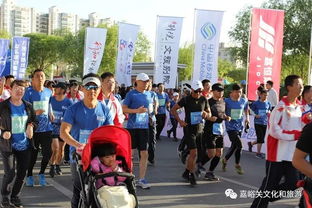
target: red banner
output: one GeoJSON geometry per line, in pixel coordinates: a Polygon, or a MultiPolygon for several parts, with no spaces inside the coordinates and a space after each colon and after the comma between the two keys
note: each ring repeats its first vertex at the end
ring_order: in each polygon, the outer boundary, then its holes
{"type": "Polygon", "coordinates": [[[284,15],[284,11],[280,10],[263,9],[253,8],[252,11],[252,18],[250,50],[249,62],[248,79],[248,93],[247,95],[249,100],[258,100],[257,93],[256,94],[257,89],[261,83],[265,83],[270,80],[274,83],[273,87],[279,95],[280,78],[281,72],[281,64],[283,44],[283,35],[284,15]]]}

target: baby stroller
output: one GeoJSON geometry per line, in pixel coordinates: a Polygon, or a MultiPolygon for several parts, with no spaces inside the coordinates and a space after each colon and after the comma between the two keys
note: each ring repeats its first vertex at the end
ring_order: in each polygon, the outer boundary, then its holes
{"type": "MultiPolygon", "coordinates": [[[[111,204],[108,203],[114,203],[115,200],[105,201],[105,206],[103,206],[103,202],[99,197],[101,193],[97,189],[95,184],[98,179],[103,179],[109,177],[124,177],[125,179],[124,184],[115,188],[119,188],[127,189],[126,193],[127,197],[131,196],[133,207],[138,208],[138,203],[135,188],[134,180],[134,176],[132,173],[131,148],[131,137],[127,130],[119,127],[113,126],[103,126],[94,130],[90,135],[87,143],[82,152],[81,162],[79,164],[79,159],[76,153],[77,165],[77,169],[80,179],[82,189],[80,198],[79,207],[86,208],[93,207],[97,208],[126,207],[131,207],[127,205],[124,206],[111,204]],[[121,161],[121,166],[124,172],[114,172],[98,174],[93,173],[91,170],[90,164],[93,157],[92,151],[95,146],[104,143],[113,143],[116,147],[116,160],[121,161]]],[[[110,189],[104,193],[109,195],[112,193],[114,194],[110,189]]],[[[120,193],[125,193],[124,189],[123,192],[118,192],[116,196],[120,195],[120,193]]],[[[110,188],[108,185],[104,187],[110,188]]],[[[124,198],[126,197],[120,196],[124,198]]]]}

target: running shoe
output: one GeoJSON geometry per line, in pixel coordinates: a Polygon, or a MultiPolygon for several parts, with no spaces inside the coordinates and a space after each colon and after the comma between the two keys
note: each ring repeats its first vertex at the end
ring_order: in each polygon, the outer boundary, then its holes
{"type": "Polygon", "coordinates": [[[184,171],[183,175],[182,173],[182,178],[186,180],[187,181],[189,181],[189,171],[184,171]]]}
{"type": "Polygon", "coordinates": [[[244,173],[244,171],[243,171],[241,166],[239,165],[235,165],[235,169],[238,174],[243,175],[244,173]]]}
{"type": "Polygon", "coordinates": [[[211,181],[219,181],[219,178],[216,177],[213,172],[209,171],[207,172],[206,173],[204,177],[206,180],[211,181]]]}
{"type": "Polygon", "coordinates": [[[197,184],[194,173],[189,173],[189,181],[192,186],[196,185],[197,184]]]}
{"type": "Polygon", "coordinates": [[[28,187],[33,187],[34,185],[34,181],[33,176],[28,176],[26,179],[26,184],[24,184],[28,187]]]}
{"type": "Polygon", "coordinates": [[[22,208],[23,206],[21,201],[19,197],[15,196],[16,197],[11,197],[11,203],[17,208],[22,208]]]}
{"type": "Polygon", "coordinates": [[[261,153],[259,155],[257,152],[256,157],[256,158],[261,159],[263,159],[263,157],[261,153]]]}
{"type": "Polygon", "coordinates": [[[1,207],[4,208],[15,208],[15,206],[14,205],[10,203],[10,201],[8,197],[4,197],[2,198],[1,207]]]}
{"type": "Polygon", "coordinates": [[[141,187],[143,189],[148,189],[152,186],[149,184],[148,183],[145,179],[144,179],[139,179],[137,183],[137,186],[141,187]]]}
{"type": "Polygon", "coordinates": [[[251,142],[248,142],[248,148],[249,152],[252,152],[252,148],[253,146],[251,142]]]}
{"type": "Polygon", "coordinates": [[[69,161],[68,160],[64,160],[63,163],[65,165],[69,165],[69,161]]]}
{"type": "Polygon", "coordinates": [[[55,168],[55,173],[58,175],[62,175],[62,173],[61,169],[59,165],[56,165],[55,168]]]}
{"type": "Polygon", "coordinates": [[[224,157],[221,161],[222,165],[222,169],[225,173],[226,169],[227,163],[224,157]]]}
{"type": "Polygon", "coordinates": [[[42,186],[46,186],[47,185],[46,181],[45,176],[44,174],[39,174],[39,185],[42,186]]]}
{"type": "Polygon", "coordinates": [[[55,167],[55,165],[51,165],[50,167],[49,174],[52,178],[54,177],[56,172],[55,167]]]}
{"type": "Polygon", "coordinates": [[[170,131],[168,129],[167,133],[167,137],[170,138],[170,131]]]}
{"type": "Polygon", "coordinates": [[[198,163],[197,165],[197,169],[201,172],[206,172],[206,170],[202,165],[198,163]]]}

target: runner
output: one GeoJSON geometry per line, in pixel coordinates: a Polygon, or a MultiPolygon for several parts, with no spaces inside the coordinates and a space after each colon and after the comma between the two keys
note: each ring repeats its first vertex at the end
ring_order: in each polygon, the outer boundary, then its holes
{"type": "MultiPolygon", "coordinates": [[[[171,112],[170,115],[170,119],[172,127],[171,129],[167,131],[167,137],[170,138],[170,134],[173,133],[173,141],[177,142],[178,141],[176,133],[178,122],[174,117],[174,116],[171,112]]],[[[173,98],[170,102],[170,109],[172,109],[175,104],[179,101],[179,93],[175,92],[173,94],[173,98]]]]}
{"type": "Polygon", "coordinates": [[[78,82],[74,81],[70,83],[69,88],[69,92],[67,94],[67,98],[71,100],[74,103],[76,103],[82,100],[83,98],[84,97],[80,95],[79,90],[79,86],[78,82]]]}
{"type": "Polygon", "coordinates": [[[287,191],[292,191],[296,189],[297,176],[298,174],[296,170],[292,165],[292,159],[296,144],[300,136],[303,124],[301,121],[302,112],[303,110],[299,100],[296,98],[302,93],[303,87],[303,83],[301,78],[296,75],[290,75],[286,77],[284,85],[287,91],[287,96],[282,98],[282,99],[274,109],[270,115],[268,133],[266,137],[267,144],[266,167],[266,175],[258,192],[264,193],[265,191],[269,192],[271,197],[256,197],[252,203],[251,208],[267,207],[270,202],[275,201],[283,197],[281,195],[273,196],[272,191],[279,193],[280,190],[287,191]],[[284,178],[283,182],[280,181],[284,178]]]}
{"type": "Polygon", "coordinates": [[[231,146],[225,156],[222,160],[222,167],[223,171],[226,171],[227,162],[235,151],[235,166],[236,172],[240,175],[244,173],[240,164],[241,152],[242,150],[241,133],[243,129],[243,112],[245,112],[246,119],[245,120],[245,127],[249,126],[249,122],[248,103],[247,99],[241,97],[242,95],[242,88],[237,84],[233,84],[231,93],[229,98],[225,98],[226,108],[226,114],[229,118],[225,122],[228,135],[231,142],[231,146]]]}
{"type": "Polygon", "coordinates": [[[148,75],[144,73],[139,73],[136,78],[136,85],[135,89],[128,92],[123,103],[123,113],[129,113],[129,119],[127,125],[127,130],[130,132],[132,141],[132,149],[138,149],[140,157],[139,166],[139,179],[136,185],[144,189],[149,189],[151,186],[145,178],[147,166],[148,156],[148,146],[149,134],[148,130],[149,118],[148,111],[150,104],[151,97],[150,99],[151,94],[146,92],[148,88],[149,79],[148,75]]]}
{"type": "Polygon", "coordinates": [[[52,151],[52,155],[50,161],[50,169],[49,173],[51,177],[54,177],[55,173],[57,175],[62,175],[62,172],[60,166],[61,161],[64,155],[64,148],[66,143],[60,138],[60,127],[64,114],[68,107],[72,105],[73,103],[69,99],[65,97],[66,90],[67,88],[65,84],[66,83],[59,82],[55,87],[55,93],[53,97],[51,99],[51,105],[55,118],[52,122],[52,146],[51,144],[52,151]]]}
{"type": "Polygon", "coordinates": [[[267,81],[266,84],[266,88],[268,92],[268,98],[267,98],[270,103],[271,103],[272,107],[272,110],[278,103],[278,99],[279,101],[277,94],[277,93],[273,87],[273,82],[271,81],[267,81]]]}
{"type": "Polygon", "coordinates": [[[212,97],[211,92],[211,85],[210,80],[206,79],[204,79],[203,81],[202,79],[203,89],[202,95],[208,99],[210,99],[212,97]]]}
{"type": "Polygon", "coordinates": [[[194,81],[191,86],[192,91],[190,95],[183,98],[176,104],[175,104],[171,110],[171,112],[182,127],[184,127],[184,134],[185,132],[184,138],[188,148],[190,152],[186,162],[186,168],[182,176],[185,179],[189,182],[192,186],[197,184],[194,173],[195,173],[196,159],[198,152],[198,146],[201,146],[202,142],[203,124],[203,119],[209,119],[210,115],[209,105],[207,99],[201,95],[203,88],[201,81],[194,81]],[[183,106],[185,110],[185,121],[181,120],[177,112],[178,109],[182,108],[183,106]]]}
{"type": "Polygon", "coordinates": [[[0,87],[0,102],[9,98],[11,95],[9,90],[12,88],[10,87],[12,82],[14,81],[15,77],[12,75],[8,75],[6,76],[1,78],[0,87]]]}
{"type": "Polygon", "coordinates": [[[157,131],[156,136],[156,140],[160,140],[160,135],[164,127],[166,120],[166,109],[169,108],[170,103],[169,102],[169,97],[167,93],[163,91],[165,90],[165,88],[163,83],[159,83],[157,87],[158,87],[157,98],[158,96],[158,103],[159,105],[157,110],[156,121],[157,125],[156,126],[157,131]]]}
{"type": "Polygon", "coordinates": [[[31,140],[33,136],[33,130],[36,125],[35,118],[35,113],[30,103],[22,99],[25,92],[25,82],[21,80],[16,80],[11,83],[11,97],[8,99],[0,103],[0,148],[4,169],[4,173],[2,181],[1,193],[2,197],[2,207],[23,207],[19,197],[24,183],[24,179],[29,165],[31,154],[30,147],[31,149],[31,140]],[[16,170],[16,176],[14,175],[16,170]]]}
{"type": "MultiPolygon", "coordinates": [[[[70,155],[76,151],[80,155],[84,146],[91,131],[98,127],[105,125],[113,125],[113,121],[110,113],[108,108],[102,103],[98,102],[97,98],[100,92],[100,88],[101,84],[99,76],[93,73],[89,73],[83,77],[82,82],[83,87],[84,99],[73,105],[68,108],[65,113],[62,123],[61,122],[60,136],[64,141],[70,145],[70,155]]],[[[79,203],[81,187],[78,174],[76,168],[77,164],[71,157],[71,171],[73,178],[73,196],[71,202],[72,208],[77,208],[79,203]]]]}
{"type": "Polygon", "coordinates": [[[32,74],[32,87],[27,88],[26,93],[25,91],[24,99],[32,104],[36,114],[36,118],[39,123],[33,138],[35,147],[32,151],[31,161],[29,166],[27,175],[26,186],[34,186],[33,169],[36,162],[39,149],[39,146],[41,146],[41,151],[42,155],[41,166],[39,174],[39,185],[43,186],[47,185],[44,173],[47,166],[51,157],[51,147],[52,137],[51,139],[52,128],[51,123],[54,119],[53,113],[50,107],[50,99],[52,95],[52,91],[49,89],[44,87],[45,77],[44,71],[40,69],[36,69],[32,74]]]}
{"type": "Polygon", "coordinates": [[[303,116],[303,122],[306,124],[310,123],[312,120],[312,86],[308,85],[306,87],[305,85],[302,94],[302,104],[304,109],[303,116]]]}

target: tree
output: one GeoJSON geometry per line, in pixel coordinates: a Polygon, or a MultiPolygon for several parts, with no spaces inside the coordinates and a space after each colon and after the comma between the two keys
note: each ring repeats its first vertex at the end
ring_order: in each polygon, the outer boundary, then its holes
{"type": "Polygon", "coordinates": [[[151,61],[150,52],[151,47],[151,43],[143,32],[139,32],[136,44],[135,54],[134,55],[133,62],[149,62],[151,61]]]}
{"type": "Polygon", "coordinates": [[[182,48],[179,48],[178,63],[181,64],[186,64],[186,68],[178,71],[179,75],[179,81],[186,80],[190,80],[192,75],[193,67],[193,58],[194,44],[188,44],[186,42],[182,48]]]}
{"type": "Polygon", "coordinates": [[[4,30],[0,30],[0,38],[6,39],[10,39],[11,37],[11,36],[8,32],[4,30]]]}

